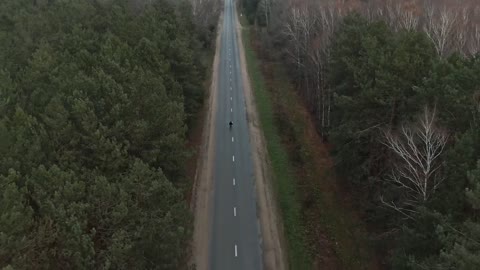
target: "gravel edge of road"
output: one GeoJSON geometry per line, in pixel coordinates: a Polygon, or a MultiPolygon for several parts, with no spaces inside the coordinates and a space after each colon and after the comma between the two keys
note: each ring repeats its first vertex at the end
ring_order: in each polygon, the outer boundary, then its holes
{"type": "Polygon", "coordinates": [[[193,193],[194,198],[192,202],[191,208],[194,214],[194,229],[192,243],[192,257],[190,261],[190,266],[194,265],[196,270],[208,270],[210,256],[209,251],[210,235],[212,214],[213,184],[213,172],[215,145],[214,143],[215,121],[217,106],[218,78],[218,73],[221,45],[221,35],[223,27],[223,10],[220,15],[217,30],[215,54],[212,70],[212,78],[209,90],[208,107],[208,112],[205,119],[202,135],[202,146],[198,158],[194,182],[193,193]]]}
{"type": "Polygon", "coordinates": [[[242,27],[239,21],[237,12],[235,14],[236,32],[240,53],[240,63],[244,88],[247,117],[247,121],[250,135],[255,178],[255,183],[257,198],[257,210],[260,221],[262,240],[262,247],[264,266],[266,270],[284,270],[288,269],[287,259],[286,253],[282,222],[280,218],[278,206],[274,191],[272,186],[271,167],[268,161],[268,154],[266,149],[265,138],[259,124],[259,117],[256,108],[254,96],[252,92],[250,80],[247,69],[245,50],[241,31],[242,27]]]}

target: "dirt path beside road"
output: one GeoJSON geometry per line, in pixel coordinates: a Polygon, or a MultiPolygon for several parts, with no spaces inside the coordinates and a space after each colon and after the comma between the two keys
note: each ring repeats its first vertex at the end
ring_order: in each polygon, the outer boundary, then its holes
{"type": "Polygon", "coordinates": [[[242,27],[238,18],[238,14],[235,14],[236,22],[236,32],[239,42],[240,56],[240,60],[246,104],[247,118],[252,148],[257,200],[257,209],[260,222],[262,238],[263,241],[262,246],[264,265],[266,270],[284,270],[288,268],[284,236],[281,223],[280,214],[272,185],[272,181],[268,156],[264,136],[260,127],[260,122],[258,113],[256,107],[247,68],[245,52],[242,39],[242,27]]]}
{"type": "Polygon", "coordinates": [[[208,270],[209,264],[209,248],[211,223],[212,219],[213,181],[213,167],[215,148],[214,140],[215,122],[218,86],[218,72],[220,56],[220,40],[222,29],[223,15],[220,15],[217,33],[215,55],[212,70],[212,77],[209,94],[208,103],[208,110],[204,124],[202,139],[202,144],[198,158],[197,171],[195,175],[195,181],[191,208],[193,209],[194,217],[194,228],[192,248],[193,255],[190,265],[195,265],[195,270],[208,270]]]}

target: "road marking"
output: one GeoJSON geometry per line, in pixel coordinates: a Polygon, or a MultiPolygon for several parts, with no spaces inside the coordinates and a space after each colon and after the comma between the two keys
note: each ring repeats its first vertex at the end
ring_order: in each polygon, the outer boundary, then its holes
{"type": "Polygon", "coordinates": [[[236,218],[236,207],[234,207],[234,215],[236,218]]]}
{"type": "Polygon", "coordinates": [[[232,137],[232,142],[234,142],[234,137],[232,137]]]}
{"type": "Polygon", "coordinates": [[[238,257],[237,249],[237,245],[235,245],[235,257],[238,257]]]}
{"type": "Polygon", "coordinates": [[[230,90],[233,90],[232,86],[230,86],[230,90]]]}
{"type": "Polygon", "coordinates": [[[232,100],[232,97],[230,97],[230,100],[232,100]]]}
{"type": "Polygon", "coordinates": [[[231,107],[231,112],[233,112],[233,109],[231,107]]]}
{"type": "Polygon", "coordinates": [[[233,178],[233,184],[235,187],[236,183],[235,178],[233,178]]]}
{"type": "Polygon", "coordinates": [[[235,161],[234,154],[232,157],[232,161],[234,162],[235,161]]]}

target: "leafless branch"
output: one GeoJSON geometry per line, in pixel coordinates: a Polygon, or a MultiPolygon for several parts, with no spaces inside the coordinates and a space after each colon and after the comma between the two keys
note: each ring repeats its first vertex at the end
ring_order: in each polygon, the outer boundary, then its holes
{"type": "Polygon", "coordinates": [[[409,11],[405,10],[401,12],[400,17],[400,21],[401,25],[404,29],[412,31],[416,29],[417,29],[419,20],[417,16],[411,11],[409,11]]]}
{"type": "MultiPolygon", "coordinates": [[[[425,108],[416,125],[414,127],[403,125],[399,132],[395,133],[388,131],[384,132],[384,140],[382,143],[391,150],[395,157],[391,172],[385,180],[386,181],[395,185],[402,191],[402,205],[414,207],[422,204],[428,201],[439,185],[444,180],[439,171],[442,165],[440,158],[446,144],[448,138],[447,133],[435,126],[436,111],[425,108]]],[[[396,206],[391,208],[401,208],[395,205],[396,206]]],[[[405,209],[413,209],[409,207],[405,209]]]]}
{"type": "Polygon", "coordinates": [[[283,33],[287,38],[290,44],[287,47],[287,52],[292,58],[296,64],[298,69],[302,65],[302,61],[300,53],[301,53],[301,41],[300,10],[297,8],[292,8],[289,13],[288,19],[285,25],[283,33]]]}
{"type": "Polygon", "coordinates": [[[424,26],[424,30],[427,35],[432,41],[438,54],[441,56],[445,56],[454,39],[452,34],[453,27],[457,19],[458,14],[457,11],[448,9],[444,7],[437,13],[437,8],[430,3],[426,5],[425,10],[426,21],[424,26]]]}
{"type": "Polygon", "coordinates": [[[380,199],[381,203],[385,206],[401,214],[406,218],[408,219],[415,220],[414,215],[418,213],[417,211],[401,207],[395,204],[396,203],[392,201],[388,202],[384,200],[383,196],[381,196],[380,199]]]}
{"type": "Polygon", "coordinates": [[[477,24],[472,27],[472,29],[470,35],[468,47],[468,51],[470,55],[474,55],[480,52],[480,25],[478,24],[477,24]]]}

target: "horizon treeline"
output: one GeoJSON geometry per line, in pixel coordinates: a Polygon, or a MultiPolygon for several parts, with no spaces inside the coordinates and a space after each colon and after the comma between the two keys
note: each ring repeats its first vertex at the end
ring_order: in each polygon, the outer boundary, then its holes
{"type": "Polygon", "coordinates": [[[190,180],[185,177],[185,162],[190,150],[186,148],[186,133],[203,101],[206,65],[201,54],[210,47],[215,31],[216,21],[204,31],[198,31],[193,21],[190,3],[159,0],[142,5],[137,1],[45,1],[9,0],[0,2],[0,269],[178,269],[184,264],[192,229],[192,219],[184,194],[190,180]]]}

